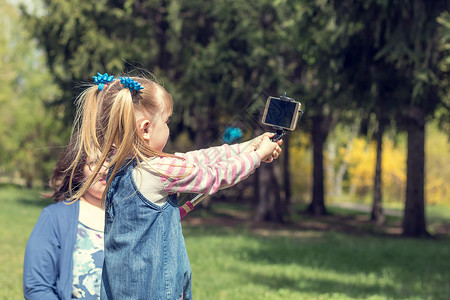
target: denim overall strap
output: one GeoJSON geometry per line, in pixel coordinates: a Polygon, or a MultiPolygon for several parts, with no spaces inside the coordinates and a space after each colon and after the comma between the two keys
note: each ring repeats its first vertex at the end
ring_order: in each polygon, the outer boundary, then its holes
{"type": "Polygon", "coordinates": [[[105,208],[105,261],[103,266],[101,299],[171,299],[169,300],[192,299],[191,288],[191,270],[181,227],[179,210],[176,195],[169,196],[164,206],[159,206],[147,200],[138,190],[132,176],[132,172],[137,162],[130,161],[121,168],[112,181],[107,193],[105,208]]]}

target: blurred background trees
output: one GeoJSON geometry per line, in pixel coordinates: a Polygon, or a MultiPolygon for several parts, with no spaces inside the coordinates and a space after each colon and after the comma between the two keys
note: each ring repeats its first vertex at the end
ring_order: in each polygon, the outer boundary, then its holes
{"type": "Polygon", "coordinates": [[[4,0],[0,0],[2,11],[0,39],[0,76],[2,84],[0,86],[0,177],[1,181],[8,181],[12,178],[28,187],[32,187],[35,181],[46,182],[54,165],[56,155],[59,153],[59,147],[64,144],[68,136],[70,123],[63,124],[61,110],[49,108],[48,104],[61,96],[59,88],[46,66],[44,54],[19,21],[20,15],[18,8],[10,4],[4,0]]]}
{"type": "Polygon", "coordinates": [[[59,149],[67,140],[74,111],[74,100],[83,82],[89,82],[96,73],[122,74],[134,70],[145,73],[149,70],[174,97],[171,150],[184,151],[221,143],[221,135],[227,125],[240,126],[246,139],[269,128],[262,128],[258,119],[267,96],[277,96],[284,92],[302,103],[305,113],[296,130],[286,139],[282,158],[277,163],[258,169],[251,184],[236,186],[237,194],[229,190],[229,196],[250,198],[255,208],[255,221],[285,221],[298,212],[298,203],[307,203],[306,210],[313,215],[327,214],[326,203],[354,197],[373,206],[371,216],[381,227],[384,219],[382,202],[405,203],[404,234],[410,236],[426,236],[425,203],[450,203],[449,173],[441,166],[450,159],[448,138],[449,120],[449,52],[450,26],[448,1],[413,0],[398,2],[375,0],[362,2],[313,0],[249,1],[108,0],[89,2],[78,0],[43,0],[36,2],[23,1],[20,18],[17,6],[1,0],[4,30],[0,35],[1,74],[4,84],[0,88],[1,124],[0,177],[23,178],[30,186],[35,178],[45,182],[59,149]]]}

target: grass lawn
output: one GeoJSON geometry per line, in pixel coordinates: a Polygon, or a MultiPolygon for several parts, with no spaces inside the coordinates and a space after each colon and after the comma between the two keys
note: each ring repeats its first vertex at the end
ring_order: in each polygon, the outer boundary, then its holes
{"type": "Polygon", "coordinates": [[[34,225],[43,207],[51,202],[50,200],[46,201],[40,199],[38,192],[34,191],[20,190],[5,188],[0,188],[0,235],[1,239],[0,248],[0,299],[23,299],[22,292],[22,276],[23,256],[26,243],[34,225]]]}
{"type": "MultiPolygon", "coordinates": [[[[302,215],[291,225],[264,224],[256,226],[246,221],[248,217],[241,207],[214,203],[212,214],[197,210],[188,215],[183,221],[184,234],[193,271],[193,292],[195,300],[230,299],[374,299],[447,299],[450,294],[450,238],[445,234],[436,239],[417,240],[400,238],[396,233],[384,234],[375,232],[365,223],[360,215],[353,213],[347,215],[345,210],[339,209],[339,215],[317,220],[302,215]]],[[[2,188],[0,195],[0,299],[22,299],[22,275],[23,253],[27,239],[43,207],[52,201],[42,201],[36,192],[2,188]]],[[[400,219],[388,218],[394,228],[400,219]]],[[[435,226],[432,221],[428,226],[435,226]]]]}

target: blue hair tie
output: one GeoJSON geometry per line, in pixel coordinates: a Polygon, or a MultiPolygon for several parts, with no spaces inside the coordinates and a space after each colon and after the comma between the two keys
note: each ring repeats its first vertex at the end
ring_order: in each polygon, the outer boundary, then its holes
{"type": "Polygon", "coordinates": [[[240,128],[228,126],[223,134],[222,139],[227,143],[232,143],[238,141],[241,137],[242,139],[243,134],[240,128]]]}
{"type": "Polygon", "coordinates": [[[97,72],[97,76],[93,76],[94,80],[94,84],[98,85],[98,87],[99,91],[103,90],[105,86],[106,85],[114,80],[114,76],[111,75],[111,76],[106,73],[105,74],[101,74],[97,72]]]}
{"type": "Polygon", "coordinates": [[[129,92],[138,91],[145,88],[143,87],[142,87],[140,83],[128,77],[119,77],[119,79],[124,88],[127,88],[131,91],[129,92]]]}

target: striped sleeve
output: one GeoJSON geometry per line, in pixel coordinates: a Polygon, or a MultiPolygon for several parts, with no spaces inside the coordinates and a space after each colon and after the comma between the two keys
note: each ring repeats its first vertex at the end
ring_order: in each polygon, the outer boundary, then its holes
{"type": "Polygon", "coordinates": [[[177,193],[193,193],[212,194],[221,189],[232,186],[243,180],[253,173],[260,164],[260,158],[256,152],[252,152],[231,156],[223,160],[212,162],[203,162],[199,160],[183,160],[175,158],[161,158],[158,163],[158,168],[162,173],[161,179],[165,191],[170,194],[177,193]]]}
{"type": "Polygon", "coordinates": [[[175,155],[182,157],[189,161],[196,163],[202,163],[207,164],[214,163],[226,160],[233,156],[240,154],[240,149],[239,144],[230,145],[224,144],[216,147],[209,147],[211,148],[197,150],[184,153],[175,153],[175,155]]]}

